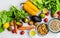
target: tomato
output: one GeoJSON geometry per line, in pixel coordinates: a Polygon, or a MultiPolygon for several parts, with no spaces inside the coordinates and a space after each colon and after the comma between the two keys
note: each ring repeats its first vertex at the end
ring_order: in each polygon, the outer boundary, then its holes
{"type": "Polygon", "coordinates": [[[48,12],[44,15],[49,16],[49,12],[48,12]]]}
{"type": "Polygon", "coordinates": [[[59,11],[57,13],[60,17],[60,11],[59,11]]]}
{"type": "Polygon", "coordinates": [[[57,17],[60,19],[60,16],[57,17]]]}
{"type": "Polygon", "coordinates": [[[11,31],[13,32],[11,33],[16,33],[15,29],[11,31]]]}
{"type": "Polygon", "coordinates": [[[26,32],[23,31],[21,31],[20,34],[22,35],[26,32]]]}
{"type": "Polygon", "coordinates": [[[48,18],[46,18],[45,17],[44,22],[48,22],[48,18]]]}

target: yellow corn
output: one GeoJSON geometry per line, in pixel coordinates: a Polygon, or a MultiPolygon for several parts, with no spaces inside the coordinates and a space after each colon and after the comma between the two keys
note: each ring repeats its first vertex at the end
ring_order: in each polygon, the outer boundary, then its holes
{"type": "Polygon", "coordinates": [[[36,15],[36,12],[30,8],[27,4],[24,4],[23,6],[26,11],[33,16],[34,15],[36,15]]]}
{"type": "Polygon", "coordinates": [[[39,9],[29,1],[25,2],[28,6],[36,12],[36,13],[39,12],[39,9]]]}

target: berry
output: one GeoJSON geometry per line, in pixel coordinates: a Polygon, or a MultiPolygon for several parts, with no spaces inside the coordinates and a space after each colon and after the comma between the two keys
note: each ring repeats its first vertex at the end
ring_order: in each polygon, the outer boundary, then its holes
{"type": "Polygon", "coordinates": [[[21,31],[20,34],[22,35],[26,32],[23,31],[21,31]]]}
{"type": "Polygon", "coordinates": [[[49,12],[48,12],[44,15],[48,16],[49,14],[49,12]]]}
{"type": "Polygon", "coordinates": [[[60,17],[60,11],[59,11],[57,13],[60,17]]]}
{"type": "Polygon", "coordinates": [[[45,17],[44,22],[48,22],[48,18],[46,18],[45,17]]]}

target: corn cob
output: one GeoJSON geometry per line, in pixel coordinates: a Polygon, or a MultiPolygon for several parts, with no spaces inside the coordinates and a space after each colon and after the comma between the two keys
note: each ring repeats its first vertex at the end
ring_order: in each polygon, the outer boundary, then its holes
{"type": "Polygon", "coordinates": [[[26,11],[33,16],[34,15],[36,15],[36,12],[29,7],[28,5],[24,4],[23,6],[26,11]]]}
{"type": "Polygon", "coordinates": [[[26,4],[37,13],[38,11],[39,13],[39,9],[29,1],[25,2],[25,4],[26,4]]]}

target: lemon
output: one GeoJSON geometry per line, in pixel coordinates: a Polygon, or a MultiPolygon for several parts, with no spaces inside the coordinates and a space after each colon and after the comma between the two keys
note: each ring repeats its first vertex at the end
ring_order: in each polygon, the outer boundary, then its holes
{"type": "Polygon", "coordinates": [[[3,28],[8,28],[9,27],[9,23],[5,23],[3,26],[3,28]]]}
{"type": "Polygon", "coordinates": [[[35,36],[36,34],[35,30],[32,30],[29,32],[30,36],[35,36]]]}

